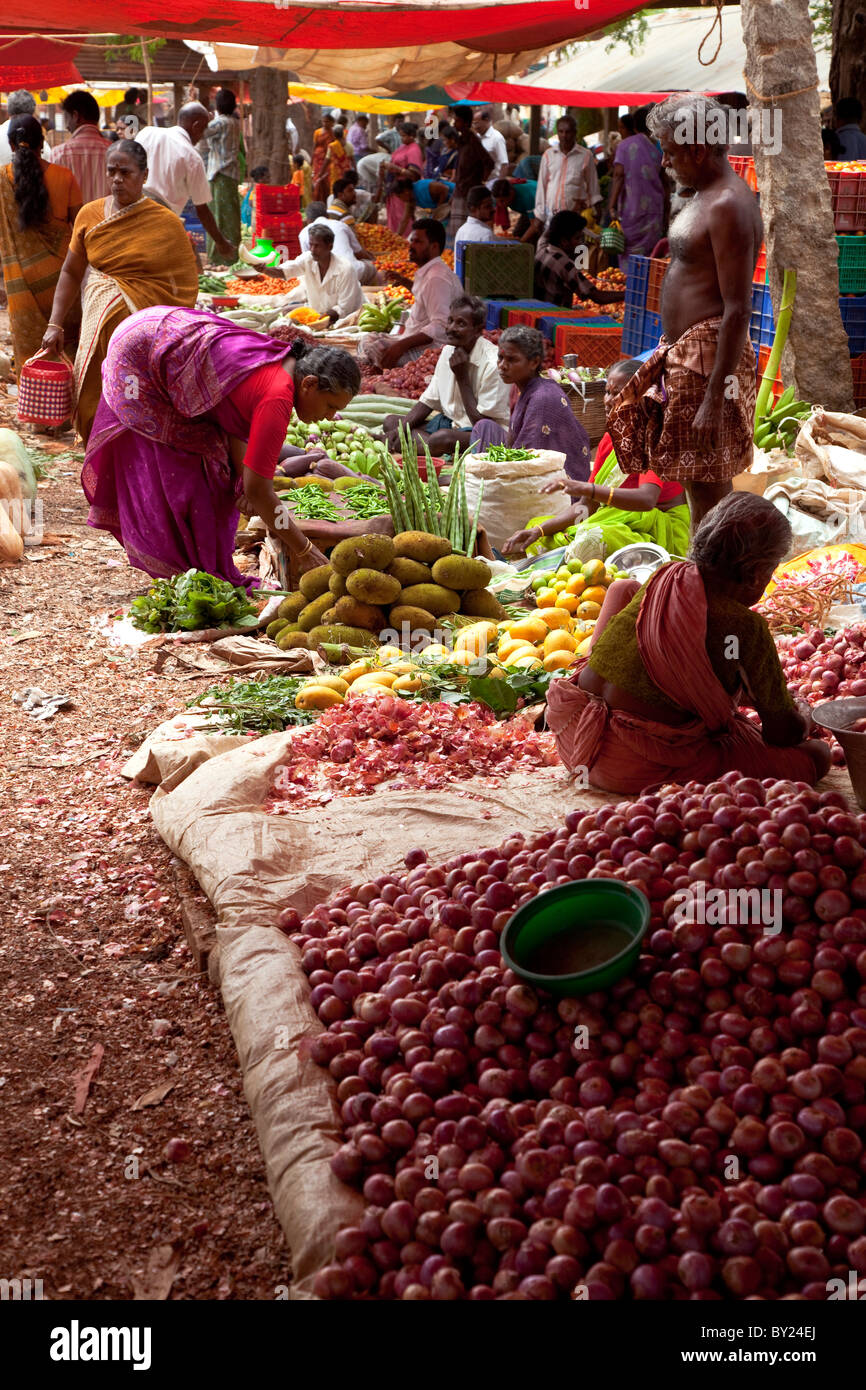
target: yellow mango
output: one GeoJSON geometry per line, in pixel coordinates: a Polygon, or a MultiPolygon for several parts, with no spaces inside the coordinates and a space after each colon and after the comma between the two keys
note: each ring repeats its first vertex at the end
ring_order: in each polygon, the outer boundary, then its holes
{"type": "Polygon", "coordinates": [[[571,616],[576,612],[581,601],[579,597],[565,591],[556,597],[555,606],[571,616]]]}
{"type": "Polygon", "coordinates": [[[537,590],[536,597],[536,601],[539,607],[547,607],[553,603],[557,595],[557,590],[550,586],[537,590]]]}
{"type": "Polygon", "coordinates": [[[507,665],[522,670],[543,670],[542,662],[536,656],[526,655],[508,661],[507,665]]]}
{"type": "Polygon", "coordinates": [[[508,662],[514,657],[529,654],[533,655],[537,654],[535,645],[526,641],[519,641],[512,639],[505,643],[501,643],[496,654],[499,661],[508,662]]]}
{"type": "Polygon", "coordinates": [[[582,601],[577,608],[577,617],[581,619],[598,619],[601,609],[600,604],[589,601],[582,601]]]}
{"type": "Polygon", "coordinates": [[[557,629],[550,632],[543,645],[543,651],[545,658],[554,652],[561,651],[572,653],[577,649],[578,642],[571,632],[564,629],[557,629]]]}
{"type": "Polygon", "coordinates": [[[557,650],[550,653],[544,657],[543,664],[545,671],[552,672],[566,668],[572,665],[576,657],[576,653],[571,651],[563,650],[557,650]]]}
{"type": "Polygon", "coordinates": [[[582,640],[577,649],[576,656],[582,657],[588,654],[592,637],[591,632],[590,635],[582,640]]]}
{"type": "Polygon", "coordinates": [[[471,650],[462,649],[453,651],[450,658],[451,664],[468,668],[478,663],[483,669],[483,663],[486,653],[482,653],[480,660],[478,654],[471,650]]]}
{"type": "Polygon", "coordinates": [[[602,605],[607,592],[606,588],[600,585],[597,585],[586,588],[583,592],[582,597],[583,602],[593,602],[599,605],[602,605]]]}
{"type": "Polygon", "coordinates": [[[548,608],[540,609],[536,616],[542,620],[546,625],[548,629],[560,628],[568,628],[570,624],[570,619],[568,613],[560,606],[553,606],[548,608]]]}
{"type": "MultiPolygon", "coordinates": [[[[415,674],[419,669],[416,663],[409,661],[404,660],[390,662],[384,670],[398,677],[415,674]]],[[[386,672],[380,671],[376,673],[379,678],[386,672]]]]}
{"type": "Polygon", "coordinates": [[[343,669],[343,678],[351,685],[356,679],[362,675],[370,673],[371,669],[370,662],[366,659],[358,659],[343,669]]]}
{"type": "Polygon", "coordinates": [[[574,574],[566,584],[566,592],[576,595],[582,594],[586,586],[587,581],[582,574],[574,574]]]}
{"type": "Polygon", "coordinates": [[[329,688],[344,696],[345,696],[349,688],[349,683],[342,677],[330,675],[318,675],[311,678],[305,684],[302,689],[314,687],[320,687],[329,688]]]}
{"type": "Polygon", "coordinates": [[[470,651],[477,655],[484,653],[496,641],[498,634],[497,624],[487,621],[483,621],[461,630],[456,637],[454,644],[455,651],[461,650],[470,651]]]}
{"type": "Polygon", "coordinates": [[[588,585],[596,585],[601,583],[606,574],[606,568],[603,561],[599,559],[594,559],[584,563],[582,571],[588,585]]]}
{"type": "Polygon", "coordinates": [[[422,675],[414,675],[404,674],[399,676],[394,682],[391,688],[394,693],[405,692],[410,693],[414,693],[422,689],[425,685],[429,683],[429,677],[422,675]]]}
{"type": "Polygon", "coordinates": [[[387,665],[394,661],[398,661],[404,659],[405,655],[404,651],[399,647],[393,646],[382,646],[377,653],[377,659],[381,665],[387,665]]]}
{"type": "Polygon", "coordinates": [[[423,660],[441,661],[450,657],[450,651],[447,647],[440,643],[431,643],[418,654],[423,660]]]}
{"type": "Polygon", "coordinates": [[[324,710],[332,706],[343,702],[343,697],[339,692],[328,687],[318,685],[304,686],[298,692],[295,699],[295,707],[299,710],[324,710]]]}
{"type": "Polygon", "coordinates": [[[398,678],[398,674],[388,671],[369,672],[361,676],[352,683],[352,694],[357,693],[371,686],[382,686],[390,688],[398,678]]]}
{"type": "Polygon", "coordinates": [[[549,630],[547,625],[538,615],[530,615],[525,618],[516,620],[510,624],[510,634],[513,638],[525,640],[534,644],[543,640],[549,630]]]}
{"type": "Polygon", "coordinates": [[[360,698],[375,697],[393,694],[390,686],[379,684],[369,684],[358,690],[353,686],[351,692],[352,696],[356,696],[360,698]]]}

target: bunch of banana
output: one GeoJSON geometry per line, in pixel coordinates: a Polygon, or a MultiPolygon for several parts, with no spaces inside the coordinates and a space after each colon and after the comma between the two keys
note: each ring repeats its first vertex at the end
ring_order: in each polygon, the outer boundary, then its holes
{"type": "Polygon", "coordinates": [[[381,304],[367,304],[361,311],[358,321],[359,328],[365,332],[389,332],[400,319],[404,306],[398,298],[381,304]]]}
{"type": "Polygon", "coordinates": [[[812,404],[794,399],[794,387],[789,387],[784,392],[771,413],[756,421],[754,436],[754,445],[764,450],[783,448],[790,454],[793,449],[793,444],[802,421],[809,416],[813,409],[812,404]]]}

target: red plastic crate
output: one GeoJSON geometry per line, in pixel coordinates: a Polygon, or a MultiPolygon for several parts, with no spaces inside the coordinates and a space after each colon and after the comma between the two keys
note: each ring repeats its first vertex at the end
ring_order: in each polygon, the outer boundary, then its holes
{"type": "Polygon", "coordinates": [[[860,410],[866,407],[866,352],[851,360],[853,379],[854,403],[855,409],[860,410]]]}
{"type": "Polygon", "coordinates": [[[767,259],[766,246],[762,244],[758,257],[753,277],[753,283],[763,284],[767,283],[767,259]]]}
{"type": "Polygon", "coordinates": [[[728,155],[728,160],[735,173],[741,177],[753,191],[758,192],[758,187],[753,156],[728,155]]]}
{"type": "Polygon", "coordinates": [[[669,265],[669,259],[654,258],[649,260],[649,274],[645,308],[647,312],[657,314],[661,312],[661,291],[664,278],[669,265]]]}
{"type": "Polygon", "coordinates": [[[856,170],[828,171],[835,228],[837,232],[857,232],[866,230],[866,168],[862,171],[856,170]]]}
{"type": "Polygon", "coordinates": [[[276,242],[283,242],[292,237],[297,238],[303,226],[303,219],[299,213],[289,213],[278,216],[262,215],[257,212],[255,224],[256,235],[266,237],[276,242]]]}
{"type": "Polygon", "coordinates": [[[296,185],[277,186],[258,184],[255,190],[255,200],[257,212],[266,216],[281,215],[300,212],[300,192],[296,185]]]}
{"type": "Polygon", "coordinates": [[[588,312],[584,309],[569,309],[551,305],[542,308],[515,310],[507,310],[507,320],[508,326],[522,325],[532,327],[537,327],[539,318],[553,316],[560,318],[587,318],[592,311],[588,312]]]}
{"type": "Polygon", "coordinates": [[[557,329],[554,346],[556,364],[560,365],[564,356],[570,353],[577,354],[579,366],[611,366],[621,358],[622,326],[579,326],[571,327],[564,325],[557,329]]]}
{"type": "MultiPolygon", "coordinates": [[[[771,347],[767,345],[761,345],[758,349],[758,374],[757,387],[760,389],[763,374],[770,357],[771,347]]],[[[777,402],[783,393],[784,389],[780,374],[777,374],[775,381],[772,388],[772,395],[773,405],[777,402]]]]}

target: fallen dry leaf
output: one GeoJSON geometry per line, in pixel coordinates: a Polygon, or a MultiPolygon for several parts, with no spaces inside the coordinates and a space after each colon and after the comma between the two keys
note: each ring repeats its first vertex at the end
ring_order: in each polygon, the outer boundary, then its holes
{"type": "Polygon", "coordinates": [[[167,1081],[159,1084],[141,1095],[131,1104],[130,1109],[134,1111],[160,1104],[177,1083],[173,1081],[167,1081]]]}
{"type": "Polygon", "coordinates": [[[134,1301],[164,1300],[168,1298],[171,1287],[180,1265],[180,1243],[157,1245],[149,1255],[144,1274],[136,1273],[130,1275],[130,1281],[134,1290],[134,1301]]]}
{"type": "Polygon", "coordinates": [[[83,1114],[92,1083],[104,1055],[104,1048],[102,1044],[96,1043],[93,1048],[90,1059],[84,1068],[75,1075],[75,1095],[73,1109],[75,1115],[83,1114]]]}

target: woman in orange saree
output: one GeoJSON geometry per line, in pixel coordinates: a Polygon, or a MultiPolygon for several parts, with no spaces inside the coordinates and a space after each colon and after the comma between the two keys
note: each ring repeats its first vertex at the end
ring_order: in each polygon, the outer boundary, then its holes
{"type": "Polygon", "coordinates": [[[78,427],[86,444],[101,395],[101,369],[112,334],[123,320],[136,311],[157,305],[194,307],[198,291],[198,275],[194,253],[182,222],[171,210],[142,195],[147,170],[145,150],[134,141],[120,141],[108,148],[107,165],[111,196],[85,205],[76,220],[70,246],[56,289],[49,326],[43,338],[43,347],[55,354],[62,345],[64,320],[77,299],[84,280],[81,330],[75,364],[78,427]]]}
{"type": "MultiPolygon", "coordinates": [[[[70,241],[72,226],[82,204],[81,191],[72,172],[65,167],[46,163],[40,156],[43,139],[42,128],[33,116],[18,116],[10,122],[9,138],[14,161],[0,170],[0,254],[7,297],[16,371],[40,349],[49,320],[55,291],[70,241]]],[[[69,322],[70,336],[74,336],[75,322],[69,322]]]]}
{"type": "Polygon", "coordinates": [[[330,158],[330,144],[333,139],[334,117],[326,113],[321,127],[315,131],[313,141],[312,164],[312,178],[313,200],[326,202],[331,186],[329,166],[330,158]]]}

